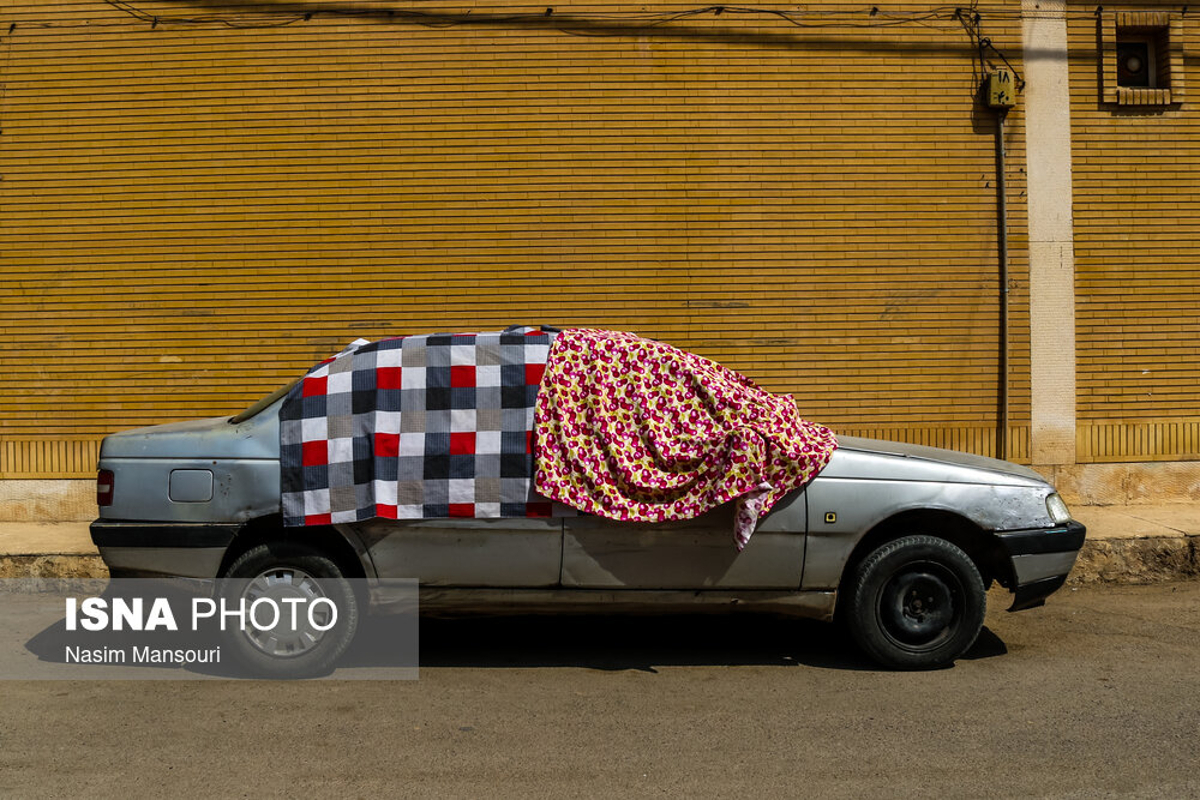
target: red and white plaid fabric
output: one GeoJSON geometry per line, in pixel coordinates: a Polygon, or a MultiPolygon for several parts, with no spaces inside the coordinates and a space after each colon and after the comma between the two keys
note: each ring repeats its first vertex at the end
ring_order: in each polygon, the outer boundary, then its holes
{"type": "Polygon", "coordinates": [[[282,501],[285,525],[348,523],[372,518],[517,517],[552,515],[552,504],[532,491],[532,422],[534,402],[554,333],[528,327],[493,333],[420,335],[357,344],[312,369],[284,400],[280,415],[282,501]]]}

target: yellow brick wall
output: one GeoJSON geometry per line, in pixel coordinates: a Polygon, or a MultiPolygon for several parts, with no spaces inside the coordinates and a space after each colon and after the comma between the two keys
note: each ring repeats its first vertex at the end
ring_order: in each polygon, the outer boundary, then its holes
{"type": "MultiPolygon", "coordinates": [[[[1103,30],[1096,17],[1080,15],[1069,23],[1074,199],[1078,383],[1078,459],[1083,462],[1193,459],[1200,456],[1200,119],[1195,98],[1200,97],[1200,74],[1196,74],[1194,59],[1183,59],[1173,98],[1183,100],[1167,106],[1121,106],[1105,103],[1098,70],[1103,30]]],[[[1179,20],[1185,55],[1200,47],[1200,21],[1179,13],[1179,5],[1145,3],[1134,6],[1104,6],[1110,16],[1122,10],[1171,12],[1179,20]]]]}
{"type": "MultiPolygon", "coordinates": [[[[98,437],[120,428],[235,411],[355,338],[437,330],[482,330],[525,321],[629,329],[713,357],[778,391],[794,393],[806,415],[839,430],[994,453],[997,411],[998,287],[993,122],[974,100],[981,77],[970,40],[956,19],[892,25],[892,16],[928,7],[884,2],[872,18],[863,5],[805,5],[809,29],[770,15],[707,14],[650,28],[554,26],[542,20],[494,20],[528,8],[477,4],[466,24],[428,28],[403,19],[321,16],[270,29],[172,22],[187,3],[134,3],[164,16],[154,28],[101,2],[0,3],[0,476],[89,474],[98,437]]],[[[1028,336],[1021,113],[1009,116],[1013,357],[1011,457],[1028,452],[1028,336]]],[[[559,16],[677,11],[678,4],[557,6],[559,16]]],[[[1011,56],[1020,52],[1019,20],[983,20],[986,34],[1011,56]]],[[[204,3],[194,14],[220,14],[221,4],[204,3]]]]}

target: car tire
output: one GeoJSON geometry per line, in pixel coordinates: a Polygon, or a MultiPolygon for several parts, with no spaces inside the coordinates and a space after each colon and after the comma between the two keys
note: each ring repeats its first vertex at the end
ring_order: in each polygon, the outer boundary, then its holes
{"type": "Polygon", "coordinates": [[[900,669],[928,669],[946,666],[969,650],[981,631],[986,608],[986,591],[978,567],[960,547],[940,538],[916,535],[887,542],[868,554],[850,576],[845,617],[853,640],[867,655],[884,666],[900,669]]]}
{"type": "MultiPolygon", "coordinates": [[[[354,589],[337,563],[315,548],[300,543],[270,542],[250,549],[237,558],[226,572],[222,592],[227,607],[236,608],[242,599],[252,602],[257,596],[275,596],[280,606],[287,606],[279,597],[328,598],[337,609],[336,620],[328,630],[309,629],[295,633],[285,624],[281,638],[273,638],[271,632],[231,625],[224,637],[235,663],[255,676],[270,678],[304,678],[327,674],[351,643],[359,623],[359,604],[354,589]]],[[[327,615],[318,621],[322,627],[334,618],[327,615]]],[[[313,608],[329,609],[328,603],[318,603],[313,608]]],[[[308,619],[302,611],[298,616],[302,621],[308,619]]]]}

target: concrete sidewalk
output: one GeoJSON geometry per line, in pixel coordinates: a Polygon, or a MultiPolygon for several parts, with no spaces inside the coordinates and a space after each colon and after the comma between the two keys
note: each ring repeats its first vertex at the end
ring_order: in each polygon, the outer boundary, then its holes
{"type": "MultiPolygon", "coordinates": [[[[1142,583],[1200,577],[1200,505],[1189,503],[1169,503],[1114,506],[1072,506],[1072,512],[1088,529],[1086,542],[1071,576],[1070,583],[1142,583]]],[[[91,541],[87,522],[30,523],[18,522],[0,522],[0,578],[29,577],[107,577],[107,571],[91,541]]]]}

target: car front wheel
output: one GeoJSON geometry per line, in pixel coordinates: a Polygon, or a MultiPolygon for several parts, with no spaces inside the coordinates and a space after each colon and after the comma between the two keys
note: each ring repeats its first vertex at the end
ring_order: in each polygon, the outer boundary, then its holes
{"type": "Polygon", "coordinates": [[[909,536],[885,543],[872,552],[857,566],[847,586],[848,604],[845,617],[855,642],[873,659],[886,666],[902,669],[927,669],[948,665],[972,647],[982,628],[986,605],[985,587],[978,568],[962,549],[943,539],[927,536],[909,536]]]}

